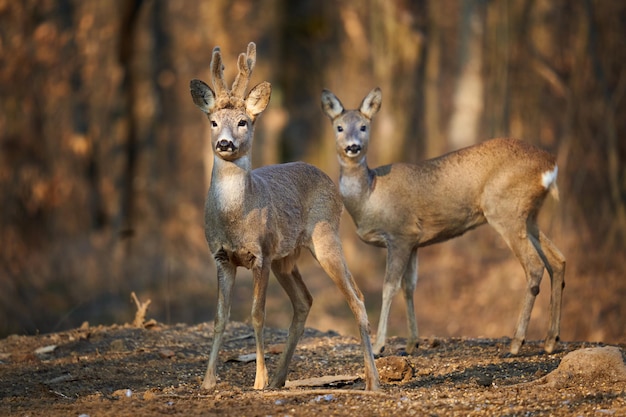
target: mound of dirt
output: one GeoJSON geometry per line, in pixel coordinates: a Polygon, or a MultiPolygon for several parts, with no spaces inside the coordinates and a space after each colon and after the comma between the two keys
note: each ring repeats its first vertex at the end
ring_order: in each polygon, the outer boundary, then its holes
{"type": "Polygon", "coordinates": [[[562,388],[578,384],[583,385],[614,384],[612,383],[626,382],[626,366],[622,357],[622,353],[619,348],[612,346],[605,346],[576,350],[565,355],[557,368],[541,379],[538,383],[544,383],[549,386],[557,388],[562,388]]]}
{"type": "MultiPolygon", "coordinates": [[[[517,356],[508,355],[509,339],[423,339],[413,355],[404,353],[405,339],[391,338],[382,358],[376,360],[383,381],[381,392],[364,392],[362,355],[356,338],[308,328],[299,344],[290,367],[288,387],[280,390],[253,391],[255,364],[249,359],[255,348],[252,327],[241,323],[229,323],[218,367],[219,385],[209,392],[199,388],[205,371],[213,333],[211,324],[165,326],[151,322],[149,329],[126,326],[85,326],[71,331],[35,336],[11,336],[0,341],[0,416],[151,416],[163,414],[217,416],[380,415],[477,416],[528,415],[626,415],[626,381],[609,371],[614,365],[599,365],[579,383],[534,383],[539,379],[557,382],[555,371],[579,375],[577,370],[592,369],[588,359],[566,360],[568,353],[600,345],[587,343],[561,343],[554,354],[545,354],[539,342],[528,342],[517,356]]],[[[287,336],[284,330],[266,329],[267,363],[271,374],[287,336]]],[[[610,350],[614,363],[622,354],[616,346],[610,350]]]]}

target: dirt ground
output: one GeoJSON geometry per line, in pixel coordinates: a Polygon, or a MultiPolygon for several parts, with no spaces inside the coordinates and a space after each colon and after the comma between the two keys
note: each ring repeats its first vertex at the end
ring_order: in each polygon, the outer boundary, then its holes
{"type": "MultiPolygon", "coordinates": [[[[277,390],[256,391],[252,389],[255,369],[254,362],[232,360],[254,352],[254,337],[250,325],[235,322],[229,324],[218,370],[220,381],[215,391],[200,390],[212,337],[212,324],[167,326],[155,323],[145,329],[126,326],[90,327],[86,325],[71,331],[35,336],[11,336],[0,341],[0,416],[142,416],[165,415],[242,416],[359,415],[480,416],[595,415],[626,416],[626,382],[609,382],[603,379],[580,381],[575,380],[557,389],[536,380],[554,370],[566,353],[584,347],[599,346],[591,343],[561,343],[556,353],[544,354],[540,342],[528,342],[517,357],[508,355],[508,339],[422,339],[413,356],[404,355],[404,339],[392,338],[377,366],[381,375],[382,390],[375,393],[363,392],[362,359],[357,338],[307,328],[292,361],[288,378],[296,387],[277,390]],[[338,381],[315,386],[306,386],[307,379],[341,375],[338,381]]],[[[286,330],[266,329],[268,366],[271,374],[286,337],[286,330]]],[[[621,345],[622,356],[626,347],[621,345]]]]}

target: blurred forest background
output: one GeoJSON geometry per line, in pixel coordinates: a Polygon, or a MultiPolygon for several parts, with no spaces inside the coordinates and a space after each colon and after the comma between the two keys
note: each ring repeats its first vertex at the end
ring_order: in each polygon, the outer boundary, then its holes
{"type": "MultiPolygon", "coordinates": [[[[257,123],[254,166],[302,159],[317,165],[337,181],[338,169],[330,124],[320,110],[320,92],[329,87],[348,108],[355,108],[372,87],[381,86],[384,106],[374,121],[369,161],[371,167],[401,160],[414,162],[492,137],[514,135],[558,155],[560,202],[547,199],[539,223],[567,258],[562,340],[626,341],[626,2],[619,0],[364,0],[360,1],[274,0],[0,0],[0,335],[57,331],[82,324],[130,323],[135,312],[129,293],[152,300],[148,316],[167,323],[212,321],[216,297],[215,268],[203,236],[203,206],[212,164],[207,120],[191,101],[188,84],[193,77],[208,80],[212,47],[222,46],[228,80],[234,78],[237,57],[251,40],[258,44],[258,61],[250,85],[266,80],[274,86],[270,105],[257,123]]],[[[525,285],[523,270],[499,236],[486,226],[453,241],[422,249],[416,303],[422,336],[512,336],[525,285]]],[[[365,245],[357,239],[351,219],[344,214],[342,233],[348,264],[365,294],[373,329],[378,319],[386,251],[365,245]]],[[[315,299],[308,326],[351,333],[356,329],[350,312],[329,278],[305,255],[301,269],[315,299]]],[[[272,279],[266,324],[287,327],[292,312],[286,297],[272,279]]],[[[545,275],[529,329],[530,339],[544,338],[547,327],[549,277],[545,275]]],[[[240,268],[231,319],[247,321],[251,304],[250,273],[240,268]]],[[[392,310],[390,334],[406,336],[403,302],[399,295],[392,310]]]]}

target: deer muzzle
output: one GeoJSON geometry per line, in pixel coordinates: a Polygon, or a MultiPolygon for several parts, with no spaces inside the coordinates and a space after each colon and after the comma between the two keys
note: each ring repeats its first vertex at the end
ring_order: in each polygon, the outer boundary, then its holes
{"type": "Polygon", "coordinates": [[[224,139],[220,140],[216,143],[216,150],[219,152],[234,152],[236,148],[236,147],[232,141],[224,139]]]}
{"type": "Polygon", "coordinates": [[[354,144],[347,146],[345,149],[346,154],[349,156],[356,156],[360,153],[362,149],[360,145],[356,144],[354,144]]]}

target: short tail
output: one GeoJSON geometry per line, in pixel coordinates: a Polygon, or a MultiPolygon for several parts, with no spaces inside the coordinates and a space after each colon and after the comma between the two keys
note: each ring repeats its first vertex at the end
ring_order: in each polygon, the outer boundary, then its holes
{"type": "Polygon", "coordinates": [[[559,201],[559,194],[558,187],[556,181],[558,173],[558,167],[556,164],[553,169],[549,171],[544,172],[542,175],[542,184],[550,193],[553,198],[557,201],[559,201]]]}

